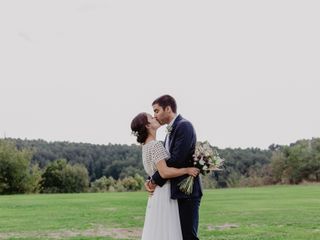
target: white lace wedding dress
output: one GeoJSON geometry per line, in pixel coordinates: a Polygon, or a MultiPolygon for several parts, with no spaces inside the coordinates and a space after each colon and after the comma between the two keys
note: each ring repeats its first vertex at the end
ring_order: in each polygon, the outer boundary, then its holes
{"type": "MultiPolygon", "coordinates": [[[[153,195],[149,197],[147,206],[146,211],[145,219],[142,236],[141,240],[182,240],[182,236],[179,216],[179,212],[177,200],[172,200],[170,197],[170,180],[165,185],[161,187],[157,186],[155,190],[153,195]]],[[[143,165],[145,170],[150,177],[157,171],[156,167],[156,163],[161,160],[166,159],[170,156],[160,141],[151,141],[142,146],[142,151],[143,165]]]]}

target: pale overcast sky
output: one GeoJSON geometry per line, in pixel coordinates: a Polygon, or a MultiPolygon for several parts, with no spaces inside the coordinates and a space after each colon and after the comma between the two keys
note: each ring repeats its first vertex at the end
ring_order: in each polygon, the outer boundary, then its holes
{"type": "MultiPolygon", "coordinates": [[[[6,137],[105,144],[112,143],[128,144],[135,143],[135,138],[130,133],[130,122],[137,113],[143,111],[152,112],[151,102],[158,96],[168,93],[177,98],[178,112],[191,121],[196,129],[199,140],[209,140],[212,145],[222,148],[249,147],[267,148],[271,144],[289,144],[303,138],[320,137],[320,115],[319,111],[320,95],[320,2],[304,0],[230,1],[166,1],[146,1],[48,0],[0,0],[0,130],[1,138],[6,137]]],[[[163,140],[165,133],[163,128],[159,130],[158,139],[163,140]]]]}

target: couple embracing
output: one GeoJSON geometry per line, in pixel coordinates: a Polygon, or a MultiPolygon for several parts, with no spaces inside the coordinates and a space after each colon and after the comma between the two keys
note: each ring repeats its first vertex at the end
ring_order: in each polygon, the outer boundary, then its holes
{"type": "Polygon", "coordinates": [[[197,237],[199,218],[199,210],[202,193],[202,189],[199,176],[199,170],[193,167],[193,156],[196,144],[196,133],[191,123],[180,115],[177,114],[177,107],[175,99],[169,95],[163,95],[155,100],[152,104],[154,116],[146,113],[140,113],[131,121],[131,129],[133,133],[137,138],[137,142],[142,143],[142,156],[144,169],[150,177],[145,185],[150,194],[148,201],[142,237],[143,240],[195,240],[200,239],[197,237]],[[178,184],[189,175],[195,178],[192,194],[188,195],[180,191],[178,184]],[[168,131],[164,143],[156,140],[156,133],[158,128],[166,123],[168,131]]]}

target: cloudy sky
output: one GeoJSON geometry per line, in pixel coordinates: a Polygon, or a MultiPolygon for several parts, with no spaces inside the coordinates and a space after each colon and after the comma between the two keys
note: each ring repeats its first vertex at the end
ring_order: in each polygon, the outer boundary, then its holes
{"type": "MultiPolygon", "coordinates": [[[[30,1],[0,0],[0,138],[7,137],[106,144],[111,143],[130,144],[136,142],[130,132],[130,121],[140,111],[152,111],[151,104],[156,97],[169,93],[177,99],[178,112],[191,121],[196,129],[199,140],[209,140],[212,145],[220,147],[255,147],[266,148],[271,144],[289,144],[303,138],[320,137],[320,43],[320,1],[273,0],[263,1],[173,1],[72,0],[30,1]]],[[[164,139],[165,131],[161,128],[158,135],[159,140],[164,139]]]]}

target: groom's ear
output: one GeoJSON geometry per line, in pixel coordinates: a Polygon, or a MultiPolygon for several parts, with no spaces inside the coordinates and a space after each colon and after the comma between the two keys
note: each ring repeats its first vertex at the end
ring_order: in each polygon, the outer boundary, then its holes
{"type": "Polygon", "coordinates": [[[166,106],[164,109],[165,112],[171,112],[172,110],[170,106],[166,106]]]}

